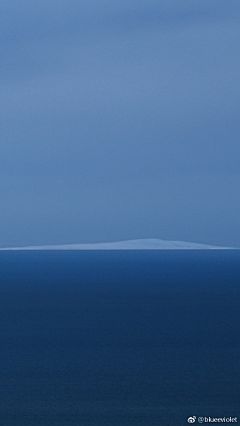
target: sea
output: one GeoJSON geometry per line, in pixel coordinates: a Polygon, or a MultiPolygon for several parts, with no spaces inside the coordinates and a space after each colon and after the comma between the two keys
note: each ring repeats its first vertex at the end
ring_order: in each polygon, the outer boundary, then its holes
{"type": "Polygon", "coordinates": [[[0,251],[0,426],[182,426],[193,424],[240,424],[240,250],[205,250],[47,250],[0,251]]]}

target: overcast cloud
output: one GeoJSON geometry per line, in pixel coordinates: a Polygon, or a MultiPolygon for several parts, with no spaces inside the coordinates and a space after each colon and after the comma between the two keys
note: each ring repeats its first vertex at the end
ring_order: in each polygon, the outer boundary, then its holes
{"type": "Polygon", "coordinates": [[[240,119],[240,25],[240,4],[235,1],[155,1],[75,0],[17,1],[10,0],[0,2],[0,117],[1,135],[0,148],[1,246],[104,242],[140,238],[155,238],[240,247],[240,119]]]}

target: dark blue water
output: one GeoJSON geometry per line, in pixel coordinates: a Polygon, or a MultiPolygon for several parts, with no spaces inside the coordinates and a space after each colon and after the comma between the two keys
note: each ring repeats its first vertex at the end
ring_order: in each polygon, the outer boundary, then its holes
{"type": "Polygon", "coordinates": [[[240,250],[186,250],[180,251],[12,251],[0,253],[0,425],[9,426],[176,426],[187,425],[188,416],[237,417],[240,423],[240,250]]]}

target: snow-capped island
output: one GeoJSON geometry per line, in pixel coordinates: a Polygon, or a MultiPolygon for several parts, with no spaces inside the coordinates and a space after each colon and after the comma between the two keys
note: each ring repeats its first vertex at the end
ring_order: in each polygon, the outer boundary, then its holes
{"type": "Polygon", "coordinates": [[[179,241],[169,241],[158,239],[136,239],[134,240],[130,240],[115,242],[106,243],[84,244],[75,244],[53,245],[35,246],[17,247],[1,248],[0,250],[153,250],[194,249],[229,249],[229,247],[225,247],[210,245],[189,242],[179,241]]]}

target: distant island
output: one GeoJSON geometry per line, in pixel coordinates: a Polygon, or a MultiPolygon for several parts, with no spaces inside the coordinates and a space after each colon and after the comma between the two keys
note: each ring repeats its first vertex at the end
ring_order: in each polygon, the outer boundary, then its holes
{"type": "Polygon", "coordinates": [[[158,239],[136,239],[134,240],[130,240],[115,242],[105,243],[83,244],[75,244],[53,245],[36,246],[16,247],[1,248],[0,250],[162,250],[185,249],[230,249],[229,247],[225,247],[210,245],[189,242],[179,241],[170,241],[158,239]]]}

